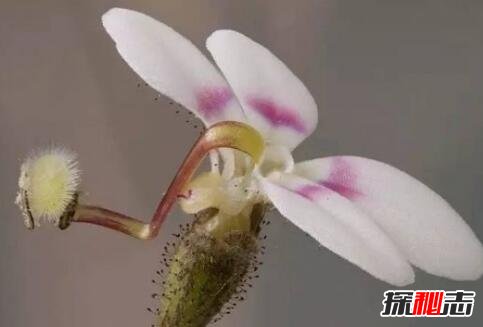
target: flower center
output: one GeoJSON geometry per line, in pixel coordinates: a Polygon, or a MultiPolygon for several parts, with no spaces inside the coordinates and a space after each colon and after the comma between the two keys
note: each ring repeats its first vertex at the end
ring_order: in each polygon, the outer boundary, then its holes
{"type": "Polygon", "coordinates": [[[267,177],[278,172],[288,172],[292,170],[294,165],[294,161],[290,152],[286,147],[275,145],[268,145],[265,149],[262,161],[254,170],[250,169],[251,162],[245,155],[231,150],[231,153],[223,153],[224,167],[221,173],[216,169],[200,174],[187,185],[179,196],[179,200],[181,207],[186,213],[195,214],[209,208],[213,208],[218,209],[221,214],[233,217],[251,208],[254,204],[266,202],[264,196],[259,189],[257,176],[267,177]]]}
{"type": "Polygon", "coordinates": [[[263,158],[261,163],[258,168],[258,172],[261,176],[266,177],[273,173],[280,172],[289,172],[293,170],[294,164],[294,160],[291,153],[289,149],[283,146],[277,145],[268,145],[265,150],[263,158]]]}
{"type": "MultiPolygon", "coordinates": [[[[203,173],[199,175],[191,181],[179,196],[179,202],[182,208],[186,213],[195,214],[203,210],[210,208],[216,208],[222,213],[230,216],[234,216],[239,214],[246,208],[260,201],[257,181],[250,172],[240,175],[234,174],[227,178],[224,173],[212,172],[203,173]]],[[[243,169],[234,169],[238,171],[243,169]]]]}

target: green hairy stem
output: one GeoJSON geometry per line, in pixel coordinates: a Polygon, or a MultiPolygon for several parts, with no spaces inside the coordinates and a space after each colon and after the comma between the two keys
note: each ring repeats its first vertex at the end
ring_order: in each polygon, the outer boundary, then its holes
{"type": "Polygon", "coordinates": [[[257,238],[260,227],[260,222],[264,215],[265,209],[263,205],[255,205],[246,212],[238,216],[220,220],[216,209],[209,209],[198,215],[193,225],[178,245],[171,260],[160,302],[159,316],[155,327],[202,327],[208,324],[234,295],[250,268],[254,257],[258,253],[257,238]],[[245,219],[247,224],[239,223],[245,219]],[[214,221],[218,222],[213,228],[214,221]]]}

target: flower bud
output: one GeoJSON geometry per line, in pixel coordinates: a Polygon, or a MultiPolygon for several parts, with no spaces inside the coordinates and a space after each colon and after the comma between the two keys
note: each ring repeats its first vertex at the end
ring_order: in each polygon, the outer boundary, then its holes
{"type": "Polygon", "coordinates": [[[43,220],[50,222],[62,228],[66,228],[68,225],[77,205],[79,179],[80,173],[78,168],[75,154],[64,149],[52,148],[31,156],[22,164],[19,181],[19,189],[15,203],[19,206],[24,218],[24,222],[27,228],[32,229],[39,226],[43,220]]]}

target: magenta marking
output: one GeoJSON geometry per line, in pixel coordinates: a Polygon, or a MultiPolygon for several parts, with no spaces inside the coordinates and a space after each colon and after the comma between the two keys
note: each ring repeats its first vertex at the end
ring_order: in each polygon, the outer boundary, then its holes
{"type": "Polygon", "coordinates": [[[302,186],[296,190],[296,193],[308,199],[313,200],[318,196],[323,193],[327,191],[325,188],[319,185],[315,184],[308,184],[302,186]]]}
{"type": "Polygon", "coordinates": [[[211,120],[220,115],[227,104],[233,97],[233,95],[230,89],[225,87],[221,87],[217,88],[204,88],[199,91],[196,96],[198,108],[201,115],[204,119],[211,120]]]}
{"type": "Polygon", "coordinates": [[[267,120],[272,126],[277,127],[287,127],[292,129],[300,133],[306,133],[306,127],[298,115],[296,110],[278,105],[272,101],[268,99],[256,97],[248,98],[248,103],[253,109],[267,120]]]}
{"type": "Polygon", "coordinates": [[[356,188],[357,175],[350,163],[345,160],[341,157],[335,157],[332,162],[331,171],[327,179],[319,181],[318,183],[330,189],[351,200],[353,200],[363,194],[356,188]]]}

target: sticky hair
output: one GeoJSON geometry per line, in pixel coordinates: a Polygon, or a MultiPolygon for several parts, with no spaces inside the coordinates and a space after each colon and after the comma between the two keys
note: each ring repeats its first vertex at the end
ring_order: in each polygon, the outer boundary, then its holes
{"type": "Polygon", "coordinates": [[[215,215],[217,210],[209,209],[198,215],[194,223],[189,228],[183,229],[179,234],[175,234],[179,241],[175,248],[171,258],[163,258],[166,268],[166,273],[159,296],[160,306],[158,310],[152,310],[157,316],[155,327],[187,326],[204,326],[215,319],[220,314],[224,307],[231,307],[229,303],[238,299],[237,290],[242,287],[244,279],[250,271],[253,264],[253,259],[258,251],[256,234],[250,231],[230,232],[225,234],[221,237],[214,237],[198,227],[215,215]]]}

